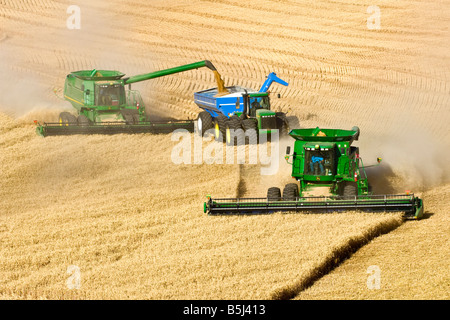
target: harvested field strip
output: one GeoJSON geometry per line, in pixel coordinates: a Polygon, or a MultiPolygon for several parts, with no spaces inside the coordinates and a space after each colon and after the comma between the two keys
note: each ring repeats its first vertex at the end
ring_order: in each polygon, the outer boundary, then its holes
{"type": "Polygon", "coordinates": [[[450,275],[448,269],[450,262],[450,242],[449,238],[450,230],[450,184],[445,184],[421,194],[425,204],[425,219],[418,221],[408,221],[397,229],[382,237],[375,239],[368,245],[362,248],[337,268],[317,281],[313,286],[301,292],[295,299],[366,299],[370,300],[389,299],[448,300],[450,296],[450,275]],[[380,271],[380,287],[376,290],[368,290],[367,285],[368,274],[366,271],[369,266],[378,266],[380,271]]]}
{"type": "MultiPolygon", "coordinates": [[[[433,229],[449,223],[436,215],[429,218],[430,228],[419,229],[423,244],[417,245],[416,224],[407,223],[382,237],[375,235],[395,226],[396,215],[347,212],[326,215],[280,214],[252,217],[207,217],[201,210],[206,194],[223,197],[265,195],[268,187],[284,185],[292,180],[281,159],[279,174],[263,177],[257,165],[175,165],[169,160],[174,142],[167,136],[146,135],[105,137],[88,136],[39,138],[34,135],[33,119],[52,121],[65,106],[53,96],[53,87],[61,94],[66,74],[79,69],[101,68],[119,70],[131,76],[206,59],[212,60],[228,86],[234,84],[258,89],[269,72],[274,72],[289,83],[289,87],[273,86],[274,93],[282,93],[282,99],[272,99],[272,108],[300,116],[301,126],[360,127],[363,134],[359,143],[366,165],[380,155],[385,161],[380,171],[372,171],[378,187],[394,192],[421,191],[448,178],[446,163],[449,139],[447,125],[449,121],[448,3],[441,1],[406,1],[379,3],[382,13],[381,30],[367,30],[367,9],[373,2],[284,0],[264,1],[213,0],[209,1],[162,0],[125,2],[116,0],[106,2],[76,1],[82,8],[82,29],[69,31],[65,26],[67,3],[44,0],[3,0],[0,9],[0,65],[3,75],[0,111],[22,116],[16,121],[0,113],[0,169],[4,177],[0,183],[1,210],[0,221],[0,298],[222,299],[299,298],[317,286],[324,292],[333,292],[333,284],[319,285],[328,277],[320,277],[349,256],[342,266],[376,242],[382,243],[370,256],[385,258],[385,271],[401,252],[411,252],[410,242],[423,253],[413,275],[406,275],[403,264],[386,279],[399,278],[392,297],[397,298],[409,290],[402,279],[419,278],[435,265],[441,265],[446,229],[436,234],[433,229]],[[83,286],[79,291],[67,290],[67,269],[70,264],[80,266],[83,286]],[[390,243],[386,239],[404,229],[409,234],[406,245],[396,236],[390,243]],[[427,267],[426,256],[431,256],[431,265],[427,267]],[[354,254],[353,250],[369,242],[354,254]]],[[[142,83],[132,88],[140,90],[150,114],[180,118],[195,118],[200,109],[192,102],[193,92],[216,86],[210,70],[203,69],[142,83]]],[[[447,210],[448,196],[443,194],[435,198],[428,195],[426,201],[447,210]]],[[[434,279],[440,291],[445,291],[445,277],[437,275],[434,279]]],[[[366,276],[367,265],[363,263],[356,268],[366,276]]],[[[360,289],[353,297],[368,297],[360,289]]],[[[405,258],[405,265],[414,263],[405,258]]]]}
{"type": "Polygon", "coordinates": [[[360,235],[350,237],[346,239],[345,243],[333,250],[318,266],[313,268],[304,278],[293,284],[287,285],[286,287],[278,289],[272,294],[271,298],[277,300],[282,300],[293,299],[304,290],[312,286],[314,283],[337,267],[343,262],[349,258],[362,247],[367,244],[375,238],[390,232],[396,229],[402,224],[402,220],[399,217],[380,222],[379,224],[364,230],[360,235]]]}
{"type": "Polygon", "coordinates": [[[299,278],[313,266],[322,263],[322,256],[346,240],[386,221],[393,219],[392,215],[363,215],[356,213],[321,215],[276,214],[269,216],[245,217],[208,217],[201,212],[201,204],[207,193],[235,197],[239,192],[239,169],[232,165],[215,165],[175,166],[166,160],[170,155],[170,136],[137,135],[61,137],[41,138],[35,136],[31,126],[25,126],[2,115],[2,152],[0,163],[4,175],[0,187],[2,199],[11,199],[2,203],[2,214],[0,218],[1,268],[0,294],[3,298],[100,299],[270,299],[277,288],[299,278]],[[82,288],[76,292],[66,289],[67,267],[74,264],[82,270],[82,288]],[[197,188],[190,189],[193,180],[197,188]],[[158,172],[158,179],[151,178],[158,172]]]}

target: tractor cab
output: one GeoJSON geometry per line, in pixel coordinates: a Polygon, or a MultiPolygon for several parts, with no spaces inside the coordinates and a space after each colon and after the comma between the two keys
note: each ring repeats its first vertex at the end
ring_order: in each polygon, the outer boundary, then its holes
{"type": "Polygon", "coordinates": [[[335,144],[331,143],[322,143],[318,144],[312,143],[306,143],[304,146],[304,171],[304,175],[309,176],[334,176],[336,173],[336,155],[335,144]]]}
{"type": "Polygon", "coordinates": [[[243,94],[244,108],[244,113],[249,117],[257,120],[258,129],[268,130],[280,128],[277,122],[276,113],[270,110],[270,99],[268,93],[252,93],[248,94],[243,94]]]}
{"type": "Polygon", "coordinates": [[[245,93],[244,95],[243,93],[244,107],[244,112],[247,116],[251,118],[255,118],[257,115],[257,111],[259,110],[263,110],[270,111],[270,99],[268,93],[245,93]]]}
{"type": "Polygon", "coordinates": [[[95,96],[95,102],[96,106],[115,106],[117,107],[125,103],[124,99],[125,93],[123,84],[119,83],[109,82],[97,82],[95,85],[95,92],[97,93],[95,96]]]}

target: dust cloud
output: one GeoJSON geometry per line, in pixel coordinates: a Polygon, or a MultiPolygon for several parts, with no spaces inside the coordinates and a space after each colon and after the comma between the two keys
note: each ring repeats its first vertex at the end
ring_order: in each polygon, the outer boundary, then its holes
{"type": "MultiPolygon", "coordinates": [[[[39,56],[42,44],[48,43],[48,33],[37,28],[24,35],[13,35],[0,42],[0,87],[4,88],[0,97],[0,112],[12,117],[19,124],[33,123],[34,119],[40,122],[55,122],[62,111],[76,112],[69,102],[65,101],[63,97],[63,90],[65,75],[78,70],[105,69],[117,70],[129,75],[144,73],[132,59],[132,53],[125,44],[111,34],[113,29],[119,24],[126,25],[126,20],[116,21],[110,17],[114,13],[107,9],[108,3],[101,3],[94,6],[88,1],[80,1],[82,27],[77,30],[69,30],[63,22],[54,26],[52,34],[55,45],[53,50],[54,54],[41,60],[35,58],[31,63],[29,57],[22,55],[15,47],[15,42],[19,40],[34,48],[33,55],[39,56]]],[[[66,12],[66,7],[61,5],[62,22],[69,16],[66,12]]],[[[133,89],[143,88],[138,84],[133,89]]]]}
{"type": "Polygon", "coordinates": [[[396,134],[386,135],[376,138],[362,138],[360,150],[361,154],[364,159],[364,165],[369,166],[376,163],[376,157],[381,157],[382,161],[380,165],[366,169],[369,180],[374,189],[374,193],[388,193],[403,192],[407,190],[415,192],[421,192],[450,182],[450,169],[447,162],[450,157],[450,152],[449,145],[447,141],[449,137],[448,132],[443,132],[441,137],[437,137],[429,132],[424,128],[416,126],[411,126],[411,128],[405,129],[402,134],[396,134]]]}
{"type": "Polygon", "coordinates": [[[14,118],[24,122],[35,120],[41,120],[49,116],[53,119],[55,114],[58,114],[65,102],[59,103],[49,97],[49,93],[51,93],[51,88],[36,75],[32,73],[25,72],[19,69],[20,60],[11,52],[3,48],[0,51],[0,74],[3,74],[0,78],[0,87],[5,88],[0,96],[0,112],[4,113],[14,118]]]}

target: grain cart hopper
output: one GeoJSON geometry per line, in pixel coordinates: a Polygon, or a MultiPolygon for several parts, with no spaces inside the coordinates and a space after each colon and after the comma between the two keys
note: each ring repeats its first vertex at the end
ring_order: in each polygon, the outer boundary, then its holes
{"type": "Polygon", "coordinates": [[[169,133],[176,129],[186,129],[194,132],[194,120],[177,120],[162,122],[155,122],[150,120],[139,92],[131,89],[131,84],[203,67],[211,69],[215,74],[218,85],[219,91],[224,91],[220,76],[211,62],[206,60],[194,63],[131,77],[126,77],[122,72],[107,70],[85,70],[73,72],[67,75],[64,88],[64,99],[70,102],[76,111],[76,115],[69,112],[62,112],[59,117],[59,122],[39,124],[36,129],[37,133],[42,136],[84,134],[146,133],[169,133]]]}
{"type": "Polygon", "coordinates": [[[257,142],[258,137],[258,133],[270,134],[274,130],[281,130],[282,133],[288,133],[290,128],[299,128],[299,124],[296,117],[287,117],[283,112],[275,112],[271,110],[269,94],[268,90],[274,81],[287,87],[288,83],[277,77],[275,73],[270,73],[261,88],[257,91],[252,89],[235,86],[226,87],[227,93],[219,93],[217,88],[210,89],[194,93],[194,101],[203,111],[199,113],[197,121],[198,132],[202,137],[208,129],[214,129],[215,140],[224,141],[224,136],[226,141],[229,145],[245,143],[245,135],[251,141],[257,142]]]}
{"type": "MultiPolygon", "coordinates": [[[[404,212],[406,217],[421,218],[423,214],[423,201],[412,194],[384,195],[373,195],[370,189],[364,166],[360,156],[358,147],[352,146],[352,142],[358,139],[360,133],[359,128],[354,127],[350,130],[330,129],[322,129],[318,128],[296,129],[288,133],[295,139],[294,150],[291,156],[289,146],[285,158],[292,167],[292,177],[299,182],[287,184],[283,189],[283,193],[278,187],[272,187],[268,189],[266,198],[220,199],[212,199],[210,196],[204,204],[204,211],[210,214],[241,213],[266,213],[280,211],[304,211],[302,212],[349,210],[374,211],[397,211],[404,212]],[[327,195],[316,196],[312,195],[319,188],[327,189],[327,195]]],[[[378,164],[382,160],[378,158],[378,164]]]]}

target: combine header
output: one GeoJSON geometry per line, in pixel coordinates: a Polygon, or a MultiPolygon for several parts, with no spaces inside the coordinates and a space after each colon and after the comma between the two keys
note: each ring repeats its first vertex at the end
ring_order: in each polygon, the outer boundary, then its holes
{"type": "MultiPolygon", "coordinates": [[[[204,205],[204,212],[212,215],[219,214],[247,214],[270,213],[280,211],[307,212],[324,212],[344,210],[373,211],[397,211],[405,213],[405,217],[419,219],[423,216],[423,201],[412,194],[388,195],[373,195],[370,189],[364,166],[357,147],[351,146],[352,142],[358,139],[360,132],[358,127],[354,127],[350,130],[330,129],[322,129],[318,128],[300,129],[292,130],[289,134],[295,139],[294,152],[290,155],[290,147],[287,148],[285,158],[288,163],[292,165],[292,177],[296,179],[299,183],[290,183],[285,186],[282,193],[279,187],[270,187],[265,198],[213,199],[209,196],[204,205]],[[327,194],[317,196],[318,191],[327,194]]],[[[379,164],[381,162],[381,158],[377,158],[379,164]]]]}
{"type": "Polygon", "coordinates": [[[50,123],[38,124],[36,131],[41,136],[84,134],[148,133],[169,133],[176,129],[185,129],[194,132],[194,120],[177,120],[162,122],[151,121],[145,111],[145,107],[139,92],[131,89],[131,84],[190,70],[206,67],[214,72],[218,85],[218,92],[224,92],[223,81],[215,68],[210,61],[206,60],[190,64],[145,74],[127,77],[122,72],[107,70],[85,70],[73,72],[67,75],[64,88],[64,99],[70,102],[76,111],[76,115],[69,112],[61,112],[58,123],[50,123]]]}

